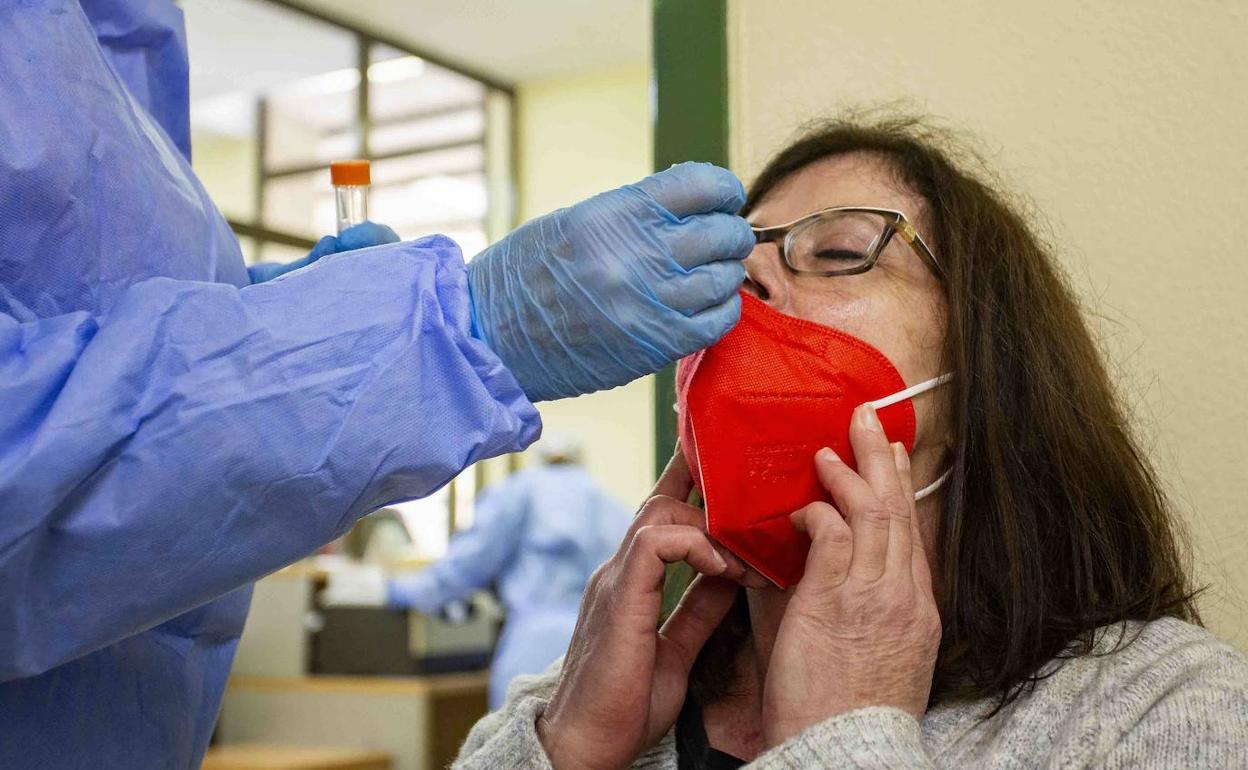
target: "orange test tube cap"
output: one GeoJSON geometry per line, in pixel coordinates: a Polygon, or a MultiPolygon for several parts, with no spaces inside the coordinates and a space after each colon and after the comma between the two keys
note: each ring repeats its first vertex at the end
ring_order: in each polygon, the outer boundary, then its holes
{"type": "Polygon", "coordinates": [[[362,186],[371,184],[370,162],[366,160],[347,160],[330,163],[331,177],[333,186],[362,186]]]}

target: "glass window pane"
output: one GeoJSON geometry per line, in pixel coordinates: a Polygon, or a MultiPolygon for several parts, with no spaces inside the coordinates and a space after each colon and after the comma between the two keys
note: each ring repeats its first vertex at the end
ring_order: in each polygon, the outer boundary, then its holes
{"type": "Polygon", "coordinates": [[[427,152],[375,161],[372,165],[372,177],[374,185],[394,184],[425,176],[444,175],[455,175],[482,171],[485,166],[485,154],[484,147],[480,145],[470,145],[465,147],[427,152]]]}
{"type": "MultiPolygon", "coordinates": [[[[229,217],[266,229],[313,239],[335,231],[334,199],[327,169],[330,161],[359,156],[364,144],[358,117],[358,35],[353,31],[315,20],[264,0],[183,0],[192,59],[192,123],[196,166],[211,194],[229,217]]],[[[494,136],[500,126],[495,109],[486,120],[488,88],[475,80],[384,44],[369,45],[369,154],[374,158],[370,218],[390,225],[407,239],[440,232],[457,240],[468,258],[486,246],[486,225],[491,209],[501,210],[506,201],[490,201],[491,191],[508,188],[487,184],[486,169],[499,165],[487,158],[487,130],[494,136]]],[[[302,251],[270,243],[247,243],[247,261],[284,261],[302,256],[302,251]]]]}
{"type": "Polygon", "coordinates": [[[262,214],[255,210],[259,166],[258,119],[262,99],[266,105],[268,167],[313,163],[357,154],[358,140],[354,123],[358,75],[356,36],[351,32],[260,0],[181,0],[186,21],[191,64],[191,105],[194,164],[210,193],[227,216],[252,223],[262,214]]]}
{"type": "Polygon", "coordinates": [[[466,174],[418,176],[388,184],[374,184],[370,201],[370,214],[379,221],[385,221],[404,233],[427,232],[429,227],[435,224],[460,223],[481,226],[485,217],[487,206],[484,174],[480,171],[466,174]]]}
{"type": "Polygon", "coordinates": [[[402,121],[375,123],[370,134],[370,149],[373,154],[382,155],[416,149],[472,143],[480,143],[484,136],[485,116],[481,105],[445,112],[431,113],[427,116],[410,118],[402,121]]]}
{"type": "Polygon", "coordinates": [[[370,86],[370,112],[374,123],[395,122],[417,116],[459,108],[477,106],[483,102],[485,89],[481,83],[399,50],[381,44],[372,46],[369,72],[370,86]]]}
{"type": "Polygon", "coordinates": [[[357,122],[357,95],[358,72],[354,67],[327,72],[294,82],[287,87],[271,94],[268,102],[266,143],[267,167],[270,171],[328,163],[340,159],[356,157],[360,154],[359,133],[357,122]]]}
{"type": "Polygon", "coordinates": [[[406,238],[436,233],[446,234],[457,241],[468,257],[485,247],[484,226],[489,206],[485,173],[485,88],[476,81],[391,47],[378,44],[372,48],[370,69],[370,150],[377,155],[401,155],[374,162],[374,186],[369,210],[377,220],[387,222],[406,238]]]}
{"type": "MultiPolygon", "coordinates": [[[[264,209],[264,224],[269,229],[315,238],[336,232],[335,199],[328,168],[273,178],[266,183],[264,209]]],[[[378,221],[385,221],[379,218],[370,210],[371,216],[378,221]]]]}
{"type": "Polygon", "coordinates": [[[487,129],[484,145],[487,197],[489,204],[485,232],[491,241],[501,238],[513,228],[513,214],[512,141],[514,134],[512,115],[512,100],[508,95],[496,90],[490,90],[486,95],[487,129]]]}

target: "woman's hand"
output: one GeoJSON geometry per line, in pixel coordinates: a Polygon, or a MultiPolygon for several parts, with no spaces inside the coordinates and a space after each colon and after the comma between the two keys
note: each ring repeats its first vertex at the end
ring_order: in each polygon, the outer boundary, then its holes
{"type": "Polygon", "coordinates": [[[764,689],[763,722],[765,742],[772,747],[816,723],[845,712],[869,706],[892,706],[921,719],[926,709],[941,632],[940,620],[931,585],[931,573],[916,522],[908,456],[900,444],[890,447],[873,409],[865,405],[856,412],[849,432],[858,470],[857,474],[826,448],[816,455],[817,473],[836,504],[814,503],[793,514],[792,522],[813,539],[804,576],[796,587],[777,632],[764,689]]]}
{"type": "Polygon", "coordinates": [[[554,768],[614,768],[624,766],[662,737],[673,724],[684,701],[689,672],[703,644],[733,604],[739,582],[762,587],[768,584],[762,577],[748,571],[738,559],[711,542],[705,533],[703,511],[684,503],[692,486],[686,461],[679,449],[625,536],[617,553],[592,576],[582,602],[579,617],[552,700],[536,726],[541,742],[554,768]],[[655,631],[661,607],[665,564],[684,560],[700,573],[662,629],[655,631]]]}

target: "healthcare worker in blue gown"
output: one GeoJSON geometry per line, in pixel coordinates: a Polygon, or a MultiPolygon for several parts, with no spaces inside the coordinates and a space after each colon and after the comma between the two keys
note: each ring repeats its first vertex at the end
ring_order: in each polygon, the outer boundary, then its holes
{"type": "Polygon", "coordinates": [[[424,570],[390,579],[386,599],[390,605],[433,613],[458,600],[466,599],[476,590],[496,585],[507,614],[490,669],[489,708],[501,707],[508,685],[516,675],[541,673],[568,648],[577,620],[580,601],[592,573],[615,552],[632,519],[632,511],[610,496],[582,467],[580,445],[571,434],[544,436],[535,447],[541,461],[484,490],[475,507],[473,526],[453,537],[444,557],[424,570]]]}
{"type": "Polygon", "coordinates": [[[302,269],[246,268],[237,241],[190,168],[187,62],[181,12],[167,0],[3,0],[0,11],[0,768],[197,768],[210,735],[248,603],[250,581],[316,550],[373,508],[429,494],[473,461],[526,447],[541,431],[533,402],[609,388],[649,373],[723,335],[740,313],[735,293],[752,239],[735,212],[744,195],[734,176],[708,165],[685,164],[529,223],[466,264],[454,242],[439,236],[340,253],[328,253],[392,239],[388,230],[372,225],[321,243],[302,269]]]}

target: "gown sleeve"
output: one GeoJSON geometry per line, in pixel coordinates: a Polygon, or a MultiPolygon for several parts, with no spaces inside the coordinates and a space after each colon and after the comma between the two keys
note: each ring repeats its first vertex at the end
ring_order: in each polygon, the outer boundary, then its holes
{"type": "Polygon", "coordinates": [[[474,461],[526,447],[540,431],[540,418],[513,377],[489,349],[470,335],[470,309],[463,259],[453,241],[437,237],[329,256],[311,266],[254,287],[153,277],[126,288],[104,315],[76,312],[23,321],[0,312],[0,681],[31,676],[155,625],[302,557],[346,530],[360,516],[383,505],[428,495],[474,461]]]}

